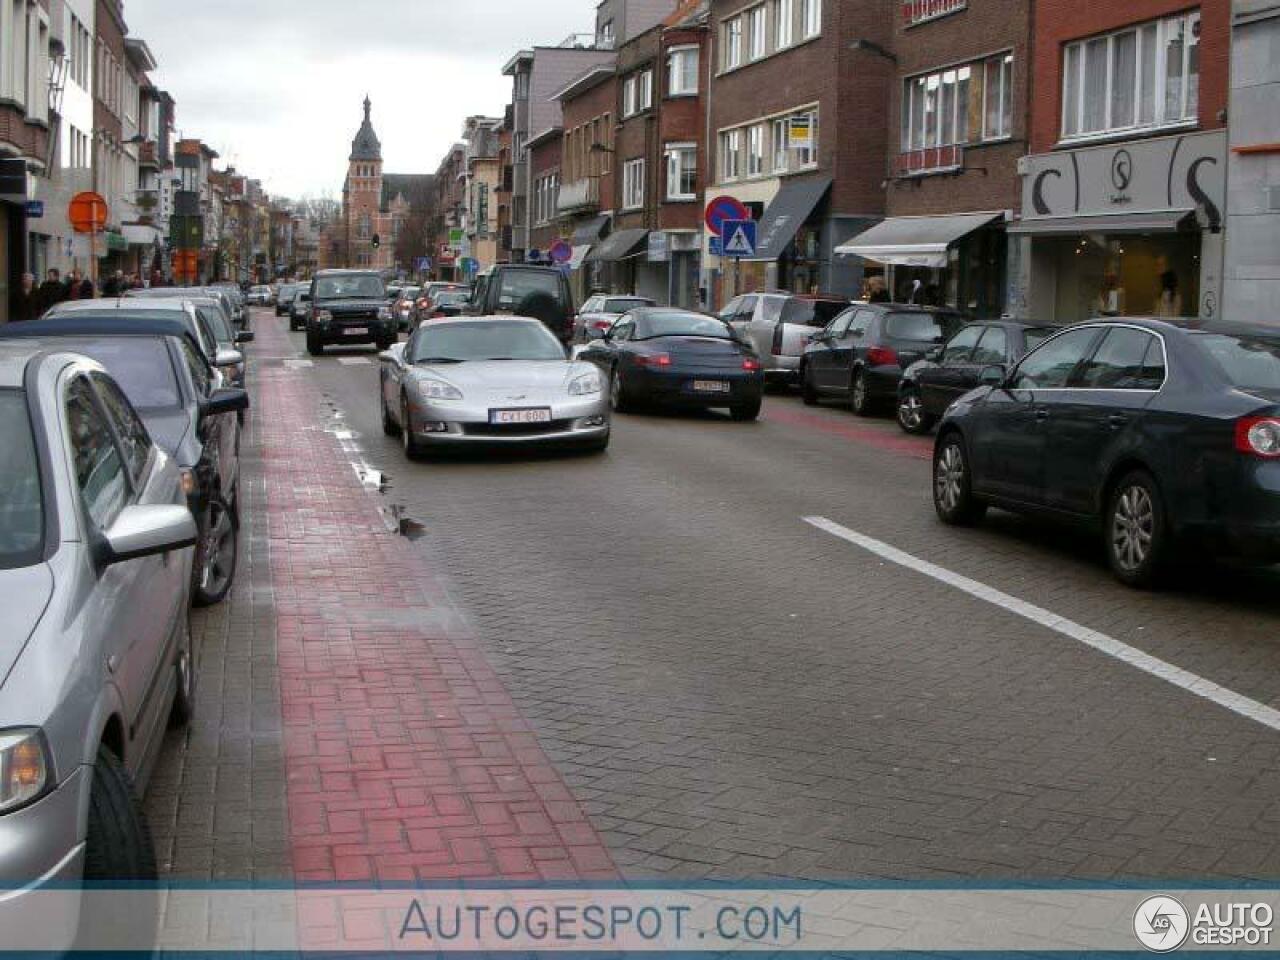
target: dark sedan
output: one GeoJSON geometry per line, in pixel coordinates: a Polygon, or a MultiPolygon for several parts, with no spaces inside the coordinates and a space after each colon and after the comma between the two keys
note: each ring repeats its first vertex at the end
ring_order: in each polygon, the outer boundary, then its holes
{"type": "Polygon", "coordinates": [[[944,346],[935,348],[903,372],[898,395],[897,419],[900,427],[910,434],[924,434],[930,431],[953,401],[980,385],[980,372],[991,365],[1007,368],[1056,331],[1055,327],[1007,321],[972,324],[963,328],[944,346]]]}
{"type": "Polygon", "coordinates": [[[963,318],[958,314],[941,309],[890,303],[858,303],[840,313],[824,328],[812,336],[801,360],[799,374],[803,401],[810,406],[824,397],[846,398],[856,415],[868,416],[898,397],[898,388],[904,369],[918,361],[962,326],[963,318]]]}
{"type": "Polygon", "coordinates": [[[611,407],[623,413],[643,403],[684,408],[728,408],[734,420],[754,420],[760,413],[764,380],[761,364],[749,347],[737,339],[727,324],[715,318],[671,308],[642,308],[625,313],[602,338],[591,342],[580,355],[600,365],[609,376],[611,407]]]}
{"type": "Polygon", "coordinates": [[[1070,328],[1045,341],[1006,375],[994,365],[982,374],[989,384],[956,401],[941,422],[934,455],[934,501],[939,516],[950,525],[977,522],[991,505],[1091,524],[1101,530],[1110,564],[1118,579],[1132,586],[1154,585],[1172,557],[1187,548],[1206,554],[1237,556],[1265,563],[1280,563],[1280,330],[1250,328],[1195,329],[1157,320],[1127,319],[1092,322],[1070,328]]]}

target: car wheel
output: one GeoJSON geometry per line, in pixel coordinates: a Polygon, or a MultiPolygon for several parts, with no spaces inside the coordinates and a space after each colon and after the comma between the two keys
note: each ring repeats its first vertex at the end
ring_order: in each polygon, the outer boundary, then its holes
{"type": "Polygon", "coordinates": [[[615,368],[610,379],[610,405],[612,410],[617,413],[628,413],[632,408],[632,404],[624,387],[621,371],[615,368]]]}
{"type": "Polygon", "coordinates": [[[417,459],[421,456],[422,448],[411,427],[412,422],[407,397],[402,397],[401,406],[401,423],[400,432],[402,440],[402,447],[407,458],[412,461],[417,459]]]}
{"type": "Polygon", "coordinates": [[[318,336],[308,331],[307,338],[307,347],[308,353],[312,356],[319,356],[323,354],[323,344],[318,336]]]}
{"type": "Polygon", "coordinates": [[[951,433],[939,443],[934,458],[934,474],[933,493],[935,508],[940,519],[945,523],[958,526],[969,525],[980,521],[986,513],[987,506],[973,495],[968,456],[962,438],[956,433],[951,433]]]}
{"type": "Polygon", "coordinates": [[[185,728],[190,724],[195,712],[195,702],[194,698],[198,675],[198,669],[189,619],[184,617],[184,626],[185,642],[179,651],[175,669],[177,677],[176,692],[170,715],[170,728],[185,728]]]}
{"type": "Polygon", "coordinates": [[[730,413],[731,417],[734,421],[743,422],[753,421],[757,419],[761,411],[762,403],[760,397],[753,400],[735,405],[730,408],[730,413]]]}
{"type": "Polygon", "coordinates": [[[1168,546],[1162,499],[1153,478],[1144,471],[1135,471],[1121,478],[1111,493],[1106,520],[1106,543],[1109,562],[1116,577],[1128,586],[1142,588],[1156,586],[1164,570],[1168,546]]]}
{"type": "Polygon", "coordinates": [[[237,559],[238,533],[232,511],[220,496],[214,496],[206,505],[195,559],[193,605],[197,607],[211,606],[223,601],[234,581],[237,559]]]}
{"type": "Polygon", "coordinates": [[[389,437],[393,437],[399,435],[400,431],[399,425],[393,420],[386,402],[385,392],[380,389],[380,405],[383,434],[389,437]]]}
{"type": "Polygon", "coordinates": [[[854,413],[860,416],[869,416],[871,412],[871,404],[866,377],[864,371],[858,370],[853,373],[849,389],[850,405],[854,413]]]}
{"type": "Polygon", "coordinates": [[[919,435],[928,433],[933,427],[935,419],[924,411],[921,397],[919,391],[913,387],[908,387],[903,389],[898,405],[897,414],[898,423],[902,430],[910,434],[919,435]]]}
{"type": "Polygon", "coordinates": [[[141,806],[128,775],[119,759],[104,746],[99,748],[93,769],[84,857],[84,878],[91,881],[149,881],[158,877],[152,837],[141,806]]]}
{"type": "Polygon", "coordinates": [[[809,406],[814,406],[818,404],[819,398],[817,391],[812,381],[810,368],[806,364],[801,370],[800,380],[801,386],[801,398],[804,405],[809,406]]]}

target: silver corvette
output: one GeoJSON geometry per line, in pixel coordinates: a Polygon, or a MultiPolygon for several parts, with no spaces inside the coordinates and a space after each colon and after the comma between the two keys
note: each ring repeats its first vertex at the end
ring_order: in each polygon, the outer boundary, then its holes
{"type": "Polygon", "coordinates": [[[595,364],[567,359],[564,347],[537,319],[506,317],[464,317],[421,324],[406,341],[380,354],[380,400],[384,430],[389,436],[401,436],[406,455],[413,459],[428,448],[480,445],[535,445],[572,446],[600,452],[607,447],[610,435],[610,416],[604,377],[595,364]]]}

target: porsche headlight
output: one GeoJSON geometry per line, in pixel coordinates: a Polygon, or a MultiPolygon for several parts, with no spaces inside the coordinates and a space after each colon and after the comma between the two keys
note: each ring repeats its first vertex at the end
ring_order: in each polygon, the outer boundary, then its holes
{"type": "Polygon", "coordinates": [[[569,394],[573,396],[583,396],[597,394],[602,392],[603,386],[599,373],[590,372],[579,376],[570,382],[568,389],[569,394]]]}
{"type": "Polygon", "coordinates": [[[424,400],[463,400],[463,394],[459,389],[443,381],[428,378],[417,380],[417,389],[424,400]]]}
{"type": "Polygon", "coordinates": [[[48,758],[43,737],[37,729],[19,729],[0,732],[0,815],[25,805],[38,797],[45,791],[51,776],[51,765],[48,758]]]}

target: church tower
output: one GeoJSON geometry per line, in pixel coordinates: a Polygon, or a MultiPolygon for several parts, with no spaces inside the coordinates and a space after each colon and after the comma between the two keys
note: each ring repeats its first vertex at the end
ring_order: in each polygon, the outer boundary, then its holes
{"type": "Polygon", "coordinates": [[[371,100],[366,96],[364,103],[364,120],[353,142],[344,194],[349,258],[352,267],[381,267],[392,260],[391,238],[380,234],[381,206],[383,187],[383,163],[380,144],[371,122],[371,100]],[[376,234],[381,242],[378,248],[373,247],[373,239],[376,234]]]}

